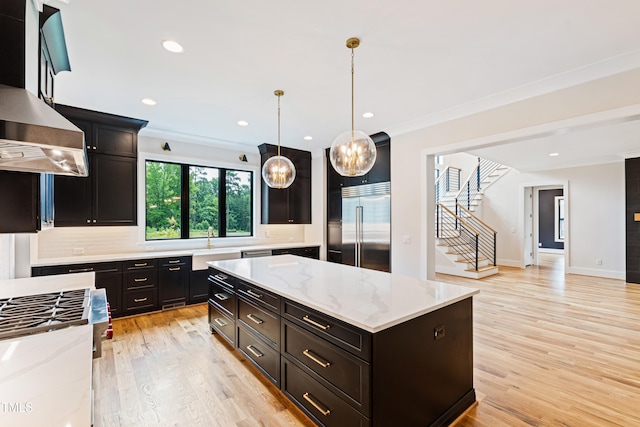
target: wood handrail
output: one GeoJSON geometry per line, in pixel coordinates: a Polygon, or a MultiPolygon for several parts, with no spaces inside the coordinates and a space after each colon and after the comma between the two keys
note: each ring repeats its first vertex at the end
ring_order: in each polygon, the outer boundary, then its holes
{"type": "Polygon", "coordinates": [[[460,204],[458,202],[457,205],[458,206],[471,215],[475,220],[479,222],[485,227],[494,233],[498,233],[493,228],[488,225],[482,220],[476,216],[469,210],[460,204]]]}

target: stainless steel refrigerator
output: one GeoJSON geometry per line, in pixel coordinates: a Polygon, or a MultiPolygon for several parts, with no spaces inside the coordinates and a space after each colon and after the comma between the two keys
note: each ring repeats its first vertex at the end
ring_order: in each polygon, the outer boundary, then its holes
{"type": "Polygon", "coordinates": [[[342,187],[342,263],[355,266],[383,271],[390,271],[390,182],[385,182],[351,187],[342,187]]]}

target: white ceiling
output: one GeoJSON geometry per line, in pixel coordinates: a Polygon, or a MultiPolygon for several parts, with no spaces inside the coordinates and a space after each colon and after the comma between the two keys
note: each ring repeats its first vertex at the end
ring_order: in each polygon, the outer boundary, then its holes
{"type": "MultiPolygon", "coordinates": [[[[355,50],[355,94],[356,128],[370,134],[383,130],[393,135],[431,123],[436,116],[446,119],[447,112],[481,101],[498,102],[505,93],[517,98],[520,89],[542,82],[550,82],[541,91],[551,91],[553,82],[565,75],[640,53],[640,1],[636,0],[446,0],[327,0],[314,2],[287,0],[258,1],[174,0],[51,0],[47,3],[61,9],[72,70],[56,77],[56,102],[149,120],[146,132],[177,133],[223,142],[247,144],[277,143],[277,100],[272,91],[282,88],[282,146],[313,150],[328,147],[336,136],[350,127],[350,51],[344,45],[349,37],[359,37],[362,45],[355,50]],[[160,46],[163,39],[174,39],[186,47],[183,54],[171,54],[160,46]],[[139,101],[146,96],[157,100],[157,105],[149,108],[139,101]],[[360,115],[369,110],[376,115],[366,120],[360,115]],[[242,119],[251,123],[245,128],[235,123],[242,119]],[[312,135],[311,143],[302,137],[312,135]]],[[[623,122],[582,129],[562,135],[542,135],[516,143],[526,146],[526,163],[521,145],[510,145],[478,153],[526,171],[556,166],[565,153],[582,154],[586,163],[618,153],[637,150],[638,122],[623,122]],[[597,142],[608,150],[595,153],[583,148],[597,142]],[[560,152],[555,164],[548,164],[550,151],[560,152]],[[566,142],[566,149],[551,149],[566,142]],[[619,142],[625,146],[613,148],[619,142]]]]}

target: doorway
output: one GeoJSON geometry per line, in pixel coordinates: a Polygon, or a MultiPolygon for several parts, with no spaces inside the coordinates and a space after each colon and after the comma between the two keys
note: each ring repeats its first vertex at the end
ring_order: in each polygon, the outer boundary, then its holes
{"type": "Polygon", "coordinates": [[[550,185],[532,185],[523,187],[523,264],[525,268],[531,265],[540,265],[540,254],[551,253],[558,255],[564,259],[563,271],[566,271],[568,248],[567,234],[568,226],[568,198],[567,191],[568,183],[550,185]]]}

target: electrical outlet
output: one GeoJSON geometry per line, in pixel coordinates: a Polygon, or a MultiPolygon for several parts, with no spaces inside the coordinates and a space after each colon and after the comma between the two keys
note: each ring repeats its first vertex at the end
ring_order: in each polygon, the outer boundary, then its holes
{"type": "Polygon", "coordinates": [[[445,337],[445,326],[443,325],[441,325],[434,328],[434,339],[437,340],[441,339],[445,337]]]}
{"type": "Polygon", "coordinates": [[[602,259],[596,259],[596,265],[602,265],[603,263],[602,259]]]}
{"type": "Polygon", "coordinates": [[[403,243],[406,244],[411,244],[411,237],[410,235],[406,235],[404,236],[403,237],[403,243]]]}
{"type": "Polygon", "coordinates": [[[84,248],[73,248],[72,252],[74,256],[75,255],[80,255],[84,254],[85,251],[84,248]]]}
{"type": "Polygon", "coordinates": [[[267,229],[265,232],[264,230],[264,237],[266,238],[270,238],[270,233],[267,229]]]}

